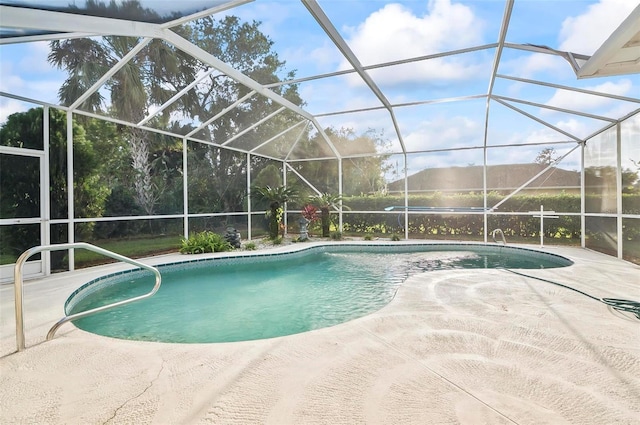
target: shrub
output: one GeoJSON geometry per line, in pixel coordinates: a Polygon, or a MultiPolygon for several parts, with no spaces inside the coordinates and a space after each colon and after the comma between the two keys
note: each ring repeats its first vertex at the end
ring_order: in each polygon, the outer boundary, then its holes
{"type": "Polygon", "coordinates": [[[330,233],[330,238],[333,240],[341,240],[343,235],[342,234],[341,232],[334,232],[330,233]]]}
{"type": "Polygon", "coordinates": [[[253,242],[248,242],[244,245],[244,249],[247,250],[252,251],[257,249],[257,247],[255,243],[253,242]]]}
{"type": "Polygon", "coordinates": [[[373,240],[373,234],[369,233],[365,233],[364,238],[365,241],[369,241],[373,240]]]}
{"type": "Polygon", "coordinates": [[[230,251],[234,248],[220,235],[210,231],[204,231],[195,234],[186,239],[183,238],[181,242],[180,253],[185,254],[192,254],[230,251]]]}
{"type": "Polygon", "coordinates": [[[279,237],[273,238],[272,237],[271,241],[273,245],[278,245],[282,244],[283,240],[281,236],[277,236],[279,237]]]}
{"type": "Polygon", "coordinates": [[[391,240],[394,241],[400,241],[400,239],[401,239],[399,235],[394,233],[394,234],[391,235],[391,240]]]}

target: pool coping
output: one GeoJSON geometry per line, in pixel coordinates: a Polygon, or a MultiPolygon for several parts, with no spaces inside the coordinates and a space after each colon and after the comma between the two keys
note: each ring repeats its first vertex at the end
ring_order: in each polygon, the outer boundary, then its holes
{"type": "MultiPolygon", "coordinates": [[[[124,269],[124,264],[109,264],[25,282],[27,349],[16,354],[12,314],[13,287],[2,287],[2,374],[0,423],[188,423],[214,421],[229,423],[436,423],[504,423],[504,414],[519,423],[552,423],[578,421],[584,424],[601,424],[605,417],[625,424],[637,409],[639,347],[637,340],[637,321],[626,321],[589,299],[566,290],[498,270],[459,270],[430,272],[411,277],[401,287],[393,301],[376,313],[332,327],[272,339],[226,343],[186,344],[120,340],[92,334],[67,324],[52,341],[44,342],[44,335],[59,316],[60,307],[69,293],[89,279],[124,269]]],[[[579,247],[530,247],[536,251],[558,253],[575,262],[571,267],[531,270],[528,274],[567,282],[599,296],[638,298],[640,266],[579,247]]],[[[143,259],[149,265],[179,261],[184,256],[171,254],[143,259]]],[[[200,254],[193,260],[222,254],[200,254]]],[[[272,252],[291,249],[283,245],[272,252]]]]}

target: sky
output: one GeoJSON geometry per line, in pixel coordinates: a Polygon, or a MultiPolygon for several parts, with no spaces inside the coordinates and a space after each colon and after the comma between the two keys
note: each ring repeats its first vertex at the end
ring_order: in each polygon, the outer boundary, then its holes
{"type": "MultiPolygon", "coordinates": [[[[318,0],[319,4],[363,66],[485,45],[497,42],[505,6],[502,0],[420,0],[398,1],[318,0]]],[[[370,70],[369,74],[391,104],[397,104],[433,100],[439,103],[396,108],[396,117],[405,147],[410,151],[435,150],[481,146],[484,138],[485,99],[474,99],[452,102],[443,100],[487,94],[495,49],[487,49],[470,53],[370,70]]],[[[590,56],[640,2],[635,0],[516,0],[506,38],[506,42],[535,44],[590,56]]],[[[280,58],[299,78],[345,70],[352,67],[326,36],[301,2],[294,0],[259,0],[225,11],[248,21],[261,21],[260,29],[271,38],[280,58]]],[[[0,46],[0,91],[54,103],[65,75],[47,64],[48,45],[42,42],[0,46]]],[[[497,73],[527,79],[534,79],[635,98],[640,97],[640,78],[638,74],[615,77],[578,80],[568,63],[559,57],[505,48],[497,73]]],[[[572,139],[498,103],[492,101],[488,129],[489,145],[517,144],[517,148],[489,150],[489,163],[524,162],[531,161],[547,142],[566,142],[572,139]]],[[[614,118],[618,118],[636,108],[636,104],[497,78],[493,94],[614,118]]],[[[379,107],[381,103],[356,73],[300,83],[299,90],[307,104],[305,109],[314,114],[379,107]]],[[[392,151],[400,150],[400,143],[388,111],[381,110],[319,117],[320,125],[351,128],[358,134],[372,128],[384,134],[392,151]]],[[[585,138],[607,122],[520,104],[511,104],[579,138],[585,138]]],[[[409,165],[410,173],[426,167],[483,164],[482,149],[467,149],[448,153],[412,155],[409,165]]],[[[34,106],[0,96],[0,123],[10,114],[34,106]]],[[[573,154],[564,161],[565,168],[579,169],[579,155],[573,154]]],[[[573,143],[550,145],[562,154],[574,147],[573,143]]],[[[180,2],[189,7],[211,2],[180,2]]],[[[155,1],[162,6],[176,3],[155,1]]]]}

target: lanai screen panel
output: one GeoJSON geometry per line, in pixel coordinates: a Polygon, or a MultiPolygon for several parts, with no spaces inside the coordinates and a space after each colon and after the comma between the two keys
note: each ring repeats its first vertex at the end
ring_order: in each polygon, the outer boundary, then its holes
{"type": "Polygon", "coordinates": [[[416,152],[476,147],[482,147],[484,143],[484,125],[486,114],[486,98],[482,96],[478,98],[455,100],[444,100],[431,103],[395,108],[396,116],[404,138],[405,147],[408,152],[416,152]]]}
{"type": "Polygon", "coordinates": [[[326,129],[326,133],[339,154],[344,157],[354,157],[366,155],[374,155],[380,153],[401,152],[401,146],[398,140],[389,112],[383,108],[373,111],[342,114],[335,116],[320,116],[317,121],[326,129]]]}

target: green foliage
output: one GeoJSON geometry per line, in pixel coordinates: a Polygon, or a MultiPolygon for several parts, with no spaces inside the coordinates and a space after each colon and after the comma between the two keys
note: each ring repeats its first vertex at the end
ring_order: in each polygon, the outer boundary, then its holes
{"type": "Polygon", "coordinates": [[[220,235],[210,231],[204,231],[193,235],[186,239],[183,238],[179,250],[183,254],[193,254],[230,251],[234,248],[220,235]]]}
{"type": "Polygon", "coordinates": [[[267,202],[272,209],[272,205],[277,203],[279,206],[284,203],[297,197],[297,190],[291,187],[281,186],[265,186],[261,187],[254,187],[253,193],[259,201],[267,202]]]}
{"type": "Polygon", "coordinates": [[[364,240],[369,241],[373,240],[373,234],[368,232],[364,234],[364,240]]]}
{"type": "MultiPolygon", "coordinates": [[[[580,241],[580,217],[576,215],[565,215],[561,213],[575,213],[580,211],[580,195],[563,193],[551,195],[539,194],[532,195],[526,194],[516,195],[500,206],[498,212],[520,212],[537,211],[542,204],[546,210],[554,210],[561,216],[557,219],[545,220],[545,237],[550,238],[575,240],[580,241]]],[[[484,233],[484,219],[482,214],[430,214],[410,213],[408,227],[409,234],[437,238],[452,238],[464,240],[482,240],[484,233]]],[[[343,218],[343,231],[351,233],[372,233],[385,234],[404,233],[404,212],[400,210],[392,214],[345,214],[343,218]]],[[[539,238],[540,218],[523,215],[490,215],[489,220],[489,229],[501,228],[507,238],[539,238]]],[[[480,207],[484,204],[482,194],[457,194],[451,195],[434,194],[409,196],[409,205],[435,207],[480,207]]],[[[400,196],[353,196],[344,199],[354,209],[362,211],[383,211],[387,206],[404,206],[404,198],[400,196]]],[[[623,199],[626,209],[630,211],[640,206],[640,196],[625,195],[623,199]]],[[[488,193],[488,205],[494,205],[501,200],[503,196],[495,193],[488,193]]]]}
{"type": "Polygon", "coordinates": [[[282,186],[274,187],[267,186],[263,187],[254,187],[253,192],[259,202],[268,203],[269,209],[267,212],[267,217],[269,220],[269,234],[270,238],[275,240],[278,236],[280,232],[280,226],[282,222],[284,211],[282,204],[297,197],[297,192],[294,188],[282,186]]]}
{"type": "MultiPolygon", "coordinates": [[[[108,188],[101,180],[100,163],[102,159],[94,150],[93,145],[86,138],[85,130],[79,122],[74,120],[73,124],[74,142],[73,148],[74,170],[74,209],[76,217],[99,217],[103,214],[106,200],[110,192],[108,188]]],[[[0,180],[4,183],[0,195],[0,218],[27,217],[35,217],[40,215],[40,186],[38,161],[33,158],[17,158],[4,154],[0,166],[0,180]]],[[[50,185],[49,189],[51,218],[66,218],[68,196],[67,183],[66,150],[67,114],[57,109],[49,109],[49,148],[50,154],[49,173],[50,185]]],[[[0,145],[41,150],[44,148],[43,131],[43,108],[33,108],[25,112],[11,114],[0,130],[0,145]]],[[[39,244],[39,228],[35,226],[13,226],[10,232],[4,232],[0,254],[7,250],[18,254],[31,247],[39,244]]],[[[90,236],[95,223],[81,223],[76,225],[76,235],[81,238],[90,236]]],[[[52,241],[58,241],[60,235],[51,234],[52,241]]]]}
{"type": "Polygon", "coordinates": [[[280,236],[275,236],[277,237],[273,238],[270,239],[273,245],[281,245],[283,241],[283,238],[280,236]]]}
{"type": "Polygon", "coordinates": [[[250,251],[256,250],[257,248],[256,244],[253,242],[248,242],[244,244],[244,249],[250,251]]]}
{"type": "Polygon", "coordinates": [[[342,232],[331,232],[330,237],[333,240],[342,240],[343,236],[342,232]]]}
{"type": "Polygon", "coordinates": [[[321,212],[322,237],[328,237],[329,235],[331,222],[330,219],[330,210],[340,208],[343,198],[342,196],[329,193],[320,193],[322,194],[315,195],[308,198],[310,204],[319,208],[321,212]]]}
{"type": "Polygon", "coordinates": [[[401,239],[400,235],[399,235],[395,233],[391,235],[391,241],[400,241],[401,239]]]}
{"type": "MultiPolygon", "coordinates": [[[[139,258],[161,253],[176,252],[176,246],[181,242],[181,237],[176,235],[166,236],[160,236],[154,235],[152,236],[121,239],[101,240],[88,240],[87,242],[108,250],[130,258],[139,258]]],[[[116,261],[101,254],[83,249],[77,249],[75,252],[75,267],[80,268],[93,266],[99,264],[110,263],[116,261]]]]}
{"type": "Polygon", "coordinates": [[[282,186],[282,171],[277,165],[273,164],[269,164],[261,169],[253,180],[254,186],[259,187],[277,187],[282,186]]]}
{"type": "MultiPolygon", "coordinates": [[[[192,116],[199,121],[219,114],[248,92],[246,86],[225,75],[215,74],[199,83],[197,91],[192,90],[174,102],[166,103],[176,93],[186,89],[198,76],[210,69],[210,64],[197,60],[178,48],[159,39],[154,39],[142,48],[134,60],[129,61],[105,83],[104,89],[93,93],[82,106],[87,111],[104,113],[135,124],[145,117],[153,105],[169,105],[147,124],[151,127],[170,130],[176,134],[186,134],[195,128],[187,123],[192,116]],[[104,110],[104,105],[111,105],[110,110],[104,110]],[[102,96],[110,96],[109,102],[102,96]]],[[[134,199],[137,207],[147,214],[168,214],[182,211],[181,179],[176,179],[176,164],[181,163],[181,148],[177,151],[170,147],[171,142],[159,141],[157,135],[127,126],[118,126],[119,138],[95,137],[96,141],[103,139],[121,149],[99,153],[105,163],[117,156],[123,156],[104,175],[111,178],[109,187],[115,188],[121,185],[117,199],[109,203],[117,210],[131,203],[124,196],[134,199]]],[[[260,21],[243,22],[236,16],[227,16],[219,20],[206,16],[172,28],[174,32],[248,76],[265,84],[294,79],[295,73],[288,70],[273,49],[273,41],[260,31],[260,21]]],[[[260,176],[260,170],[272,161],[253,155],[248,165],[244,154],[198,143],[188,143],[190,213],[246,211],[246,177],[248,168],[264,181],[259,185],[274,184],[271,179],[276,177],[270,169],[260,176]]],[[[66,78],[58,94],[62,104],[71,104],[139,43],[138,38],[107,36],[93,39],[52,40],[49,62],[66,73],[66,78]]],[[[279,107],[265,96],[255,96],[238,108],[233,108],[199,132],[198,139],[224,142],[250,123],[259,121],[279,107]]],[[[102,2],[91,0],[85,5],[88,10],[99,11],[100,16],[128,16],[156,23],[160,17],[153,10],[144,8],[140,1],[102,2]]],[[[286,110],[251,131],[256,140],[265,140],[297,123],[300,117],[286,110]]],[[[297,105],[303,104],[296,84],[275,84],[271,90],[297,105]]],[[[284,138],[281,146],[274,142],[274,149],[289,149],[292,143],[284,138]]],[[[104,134],[111,133],[111,128],[103,128],[104,134]]]]}
{"type": "MultiPolygon", "coordinates": [[[[391,142],[382,134],[370,129],[360,134],[356,134],[354,130],[349,128],[342,128],[326,127],[324,131],[338,151],[343,155],[354,154],[354,158],[347,158],[342,161],[343,173],[343,182],[342,193],[353,195],[379,193],[385,188],[384,174],[390,168],[387,162],[389,155],[358,157],[358,154],[381,152],[385,151],[391,142]]],[[[340,191],[337,186],[339,170],[338,160],[324,160],[294,163],[291,165],[321,192],[334,193],[340,191]]],[[[302,154],[310,156],[326,156],[319,150],[326,145],[322,134],[316,133],[307,140],[302,140],[296,144],[296,149],[302,154]]],[[[287,182],[291,184],[295,177],[287,182]]]]}

